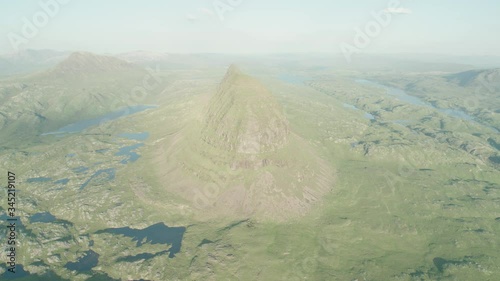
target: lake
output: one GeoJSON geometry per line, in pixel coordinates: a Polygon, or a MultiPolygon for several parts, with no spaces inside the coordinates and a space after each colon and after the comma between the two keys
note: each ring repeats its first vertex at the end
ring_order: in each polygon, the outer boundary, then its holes
{"type": "Polygon", "coordinates": [[[47,177],[39,177],[35,178],[31,178],[27,179],[27,183],[40,183],[52,181],[52,179],[47,177]]]}
{"type": "Polygon", "coordinates": [[[64,267],[70,270],[74,270],[80,272],[90,271],[93,268],[98,265],[99,254],[91,250],[89,250],[85,252],[83,256],[79,258],[76,262],[68,262],[64,267]]]}
{"type": "Polygon", "coordinates": [[[124,108],[114,112],[112,112],[97,118],[79,121],[65,126],[55,131],[42,134],[42,136],[47,135],[55,135],[68,134],[80,132],[88,128],[123,117],[130,115],[153,108],[155,108],[158,106],[144,105],[139,105],[135,106],[132,106],[124,108]]]}
{"type": "Polygon", "coordinates": [[[343,103],[343,107],[355,110],[362,111],[364,113],[364,117],[367,119],[371,120],[375,120],[375,116],[371,114],[360,109],[353,105],[345,103],[343,103]]]}
{"type": "Polygon", "coordinates": [[[70,180],[67,178],[63,178],[65,179],[61,179],[53,182],[55,183],[53,184],[57,184],[66,185],[70,180]]]}
{"type": "Polygon", "coordinates": [[[96,232],[96,234],[103,233],[108,233],[112,234],[121,235],[132,238],[132,241],[136,241],[136,246],[138,247],[146,243],[155,244],[160,244],[171,245],[169,252],[169,258],[174,258],[175,254],[179,253],[181,248],[183,236],[186,230],[186,227],[169,227],[163,223],[158,223],[143,229],[136,229],[128,227],[118,228],[112,228],[103,230],[96,232]]]}
{"type": "Polygon", "coordinates": [[[117,156],[128,156],[120,162],[123,164],[126,164],[130,162],[134,162],[141,157],[140,156],[140,155],[133,151],[136,149],[145,145],[143,143],[139,143],[133,145],[127,146],[120,148],[118,152],[114,155],[117,156]]]}
{"type": "Polygon", "coordinates": [[[80,166],[72,169],[73,171],[74,172],[78,174],[86,173],[89,169],[89,168],[84,166],[80,166]]]}
{"type": "MultiPolygon", "coordinates": [[[[25,270],[22,264],[17,264],[15,273],[5,271],[0,277],[2,277],[1,280],[11,280],[22,279],[29,276],[34,276],[29,273],[29,272],[25,270]]],[[[5,269],[6,271],[6,268],[5,266],[1,266],[5,269]]]]}
{"type": "Polygon", "coordinates": [[[362,79],[356,79],[355,82],[362,84],[385,89],[387,94],[392,96],[402,101],[410,104],[432,108],[437,110],[440,112],[452,117],[468,121],[472,121],[485,127],[487,127],[495,131],[495,132],[499,132],[499,130],[493,127],[486,125],[480,123],[476,121],[474,117],[470,115],[463,111],[456,109],[446,109],[437,107],[434,105],[426,102],[417,97],[413,96],[407,94],[404,90],[396,88],[383,85],[373,81],[362,79]]]}
{"type": "Polygon", "coordinates": [[[43,213],[39,213],[32,215],[29,219],[30,223],[40,222],[44,223],[48,223],[53,222],[57,220],[57,218],[48,212],[41,212],[43,213]]]}
{"type": "Polygon", "coordinates": [[[114,179],[115,178],[116,170],[115,168],[109,168],[107,169],[103,169],[99,170],[93,174],[90,178],[81,185],[80,190],[84,189],[90,182],[102,175],[104,175],[105,176],[98,180],[103,181],[110,181],[114,179]]]}

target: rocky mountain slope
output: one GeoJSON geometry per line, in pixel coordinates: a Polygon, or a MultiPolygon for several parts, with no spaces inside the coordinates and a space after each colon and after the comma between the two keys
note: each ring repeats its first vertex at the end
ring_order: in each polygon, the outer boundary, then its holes
{"type": "Polygon", "coordinates": [[[211,99],[205,122],[203,133],[203,139],[208,143],[226,151],[235,151],[239,153],[254,154],[275,150],[283,147],[287,142],[289,134],[288,123],[280,106],[269,91],[257,80],[242,73],[236,66],[232,65],[223,80],[215,96],[211,99]]]}
{"type": "Polygon", "coordinates": [[[283,220],[302,215],[330,191],[333,185],[334,170],[322,160],[310,144],[290,130],[287,119],[280,105],[267,88],[256,79],[242,73],[235,66],[231,66],[216,91],[207,104],[207,108],[200,114],[200,119],[190,123],[174,137],[172,141],[163,145],[159,150],[156,164],[159,177],[170,183],[164,186],[165,190],[183,198],[190,205],[199,210],[201,217],[227,216],[241,218],[254,217],[262,219],[283,220]]]}

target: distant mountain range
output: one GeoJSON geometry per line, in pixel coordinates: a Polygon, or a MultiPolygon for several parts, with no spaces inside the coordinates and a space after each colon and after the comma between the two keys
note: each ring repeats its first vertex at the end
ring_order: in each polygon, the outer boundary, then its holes
{"type": "Polygon", "coordinates": [[[27,73],[42,70],[53,66],[62,61],[69,56],[72,52],[65,51],[43,50],[34,50],[28,49],[15,54],[0,56],[0,75],[7,75],[27,73]]]}
{"type": "Polygon", "coordinates": [[[473,70],[458,73],[446,76],[449,81],[457,84],[463,87],[491,87],[492,90],[499,91],[500,89],[500,68],[495,69],[473,70]]]}
{"type": "MultiPolygon", "coordinates": [[[[210,53],[190,54],[179,54],[163,52],[154,52],[141,50],[111,55],[124,61],[146,67],[159,67],[163,69],[181,69],[193,67],[225,67],[234,62],[249,64],[255,63],[256,58],[265,58],[268,63],[272,62],[276,65],[288,66],[292,65],[303,68],[314,67],[349,68],[360,69],[426,72],[458,72],[477,67],[498,67],[500,63],[500,58],[494,57],[479,57],[475,59],[471,57],[457,57],[454,64],[454,57],[426,55],[375,55],[369,54],[361,55],[353,62],[347,63],[342,55],[310,54],[221,54],[210,53]]],[[[56,65],[70,55],[74,51],[59,51],[43,49],[39,50],[27,49],[14,54],[0,55],[0,76],[5,76],[17,74],[24,74],[45,69],[56,65]]]]}
{"type": "Polygon", "coordinates": [[[65,75],[72,74],[93,73],[100,72],[98,73],[109,72],[116,72],[127,71],[132,69],[135,67],[129,63],[114,57],[108,56],[96,55],[91,53],[83,52],[76,52],[71,54],[68,58],[58,64],[53,70],[56,74],[65,75]]]}

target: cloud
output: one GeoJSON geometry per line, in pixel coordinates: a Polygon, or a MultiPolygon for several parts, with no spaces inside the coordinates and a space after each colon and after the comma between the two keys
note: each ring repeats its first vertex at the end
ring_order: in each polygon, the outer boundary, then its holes
{"type": "Polygon", "coordinates": [[[410,14],[413,12],[410,9],[401,7],[399,8],[388,8],[384,10],[385,13],[396,14],[410,14]]]}

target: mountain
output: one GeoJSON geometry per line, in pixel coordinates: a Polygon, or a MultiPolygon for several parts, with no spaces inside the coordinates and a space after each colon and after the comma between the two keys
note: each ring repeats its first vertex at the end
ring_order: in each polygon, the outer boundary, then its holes
{"type": "Polygon", "coordinates": [[[17,63],[26,64],[46,64],[55,63],[65,59],[71,52],[65,51],[59,51],[47,49],[42,49],[38,50],[32,49],[26,49],[13,54],[8,54],[1,57],[7,60],[16,61],[17,63]]]}
{"type": "Polygon", "coordinates": [[[205,118],[206,122],[203,132],[203,140],[221,149],[243,153],[255,154],[268,151],[273,151],[283,147],[287,142],[289,131],[288,123],[281,107],[273,97],[269,90],[264,87],[258,80],[242,73],[236,66],[231,65],[216,94],[211,100],[207,114],[205,118]]]}
{"type": "Polygon", "coordinates": [[[172,56],[166,53],[153,52],[138,50],[140,51],[135,51],[126,53],[118,54],[117,57],[128,62],[135,63],[143,63],[159,61],[165,60],[171,57],[172,56]]]}
{"type": "Polygon", "coordinates": [[[26,49],[28,50],[23,50],[17,53],[0,56],[0,75],[9,75],[27,73],[35,71],[39,71],[53,66],[67,58],[70,52],[65,52],[50,50],[38,50],[26,49]]]}
{"type": "Polygon", "coordinates": [[[42,72],[34,74],[32,78],[41,80],[61,83],[69,86],[84,87],[89,85],[89,83],[95,84],[96,83],[106,86],[117,83],[133,86],[129,83],[132,82],[136,85],[142,85],[142,80],[148,73],[145,69],[137,65],[125,61],[118,58],[106,55],[101,55],[85,52],[74,52],[65,59],[54,66],[42,72]]]}
{"type": "Polygon", "coordinates": [[[77,75],[93,73],[95,74],[123,72],[133,70],[135,66],[127,62],[114,57],[100,55],[84,52],[76,52],[71,54],[68,58],[61,62],[52,69],[51,72],[61,75],[72,75],[77,74],[77,75]]]}
{"type": "Polygon", "coordinates": [[[0,106],[0,125],[3,132],[13,138],[21,136],[28,140],[39,134],[52,131],[79,120],[91,119],[126,107],[155,102],[150,98],[164,88],[145,69],[113,57],[78,52],[72,54],[56,65],[46,70],[32,74],[0,80],[0,96],[4,101],[0,106]],[[144,87],[145,78],[149,83],[147,91],[144,87]]]}
{"type": "Polygon", "coordinates": [[[500,90],[500,69],[496,69],[476,70],[472,70],[458,73],[446,76],[449,82],[455,83],[463,87],[481,87],[483,86],[492,87],[493,89],[500,90]]]}
{"type": "Polygon", "coordinates": [[[292,131],[280,105],[271,92],[258,80],[241,72],[234,64],[229,69],[198,119],[194,120],[176,135],[170,143],[166,144],[156,153],[158,156],[153,166],[157,168],[157,176],[165,183],[164,190],[188,202],[202,219],[225,217],[240,219],[251,217],[256,219],[281,221],[304,215],[330,191],[334,180],[334,170],[317,153],[311,145],[292,131]]]}

